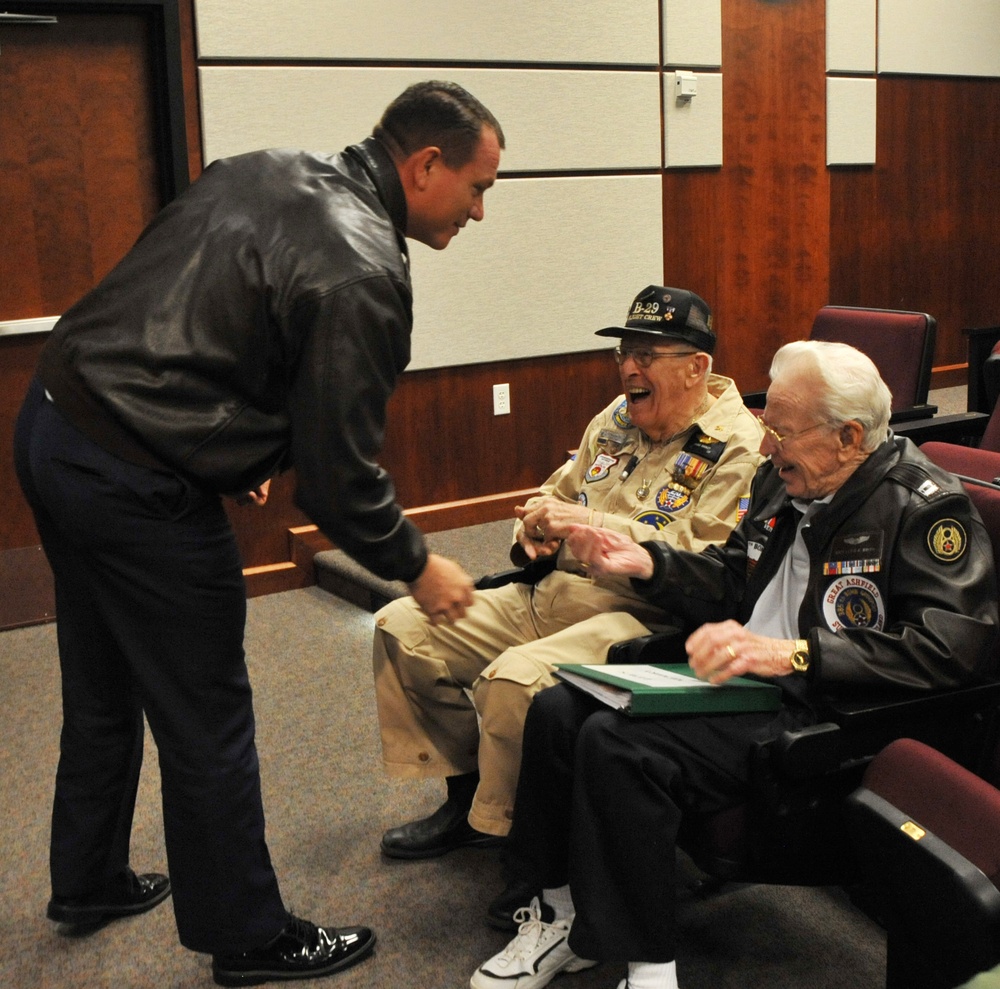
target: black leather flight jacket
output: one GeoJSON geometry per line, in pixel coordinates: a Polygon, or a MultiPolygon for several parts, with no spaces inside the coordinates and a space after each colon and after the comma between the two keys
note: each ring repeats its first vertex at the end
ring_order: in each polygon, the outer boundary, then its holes
{"type": "MultiPolygon", "coordinates": [[[[828,504],[814,515],[804,533],[810,559],[810,578],[798,615],[799,636],[810,641],[809,673],[776,678],[776,683],[811,708],[819,693],[832,694],[886,687],[926,689],[955,687],[996,673],[997,588],[990,537],[958,479],[935,466],[906,438],[890,436],[848,479],[828,504]]],[[[657,542],[643,543],[654,558],[655,572],[650,581],[633,581],[637,588],[669,610],[700,622],[733,618],[744,624],[794,539],[798,516],[773,465],[769,461],[757,471],[747,514],[724,546],[712,546],[698,554],[680,552],[657,542]]]]}
{"type": "Polygon", "coordinates": [[[296,502],[335,543],[381,577],[412,581],[426,565],[426,549],[420,532],[403,517],[390,476],[374,460],[383,444],[386,402],[410,357],[412,298],[406,241],[407,206],[395,167],[384,147],[372,138],[335,156],[274,149],[213,162],[198,180],[154,219],[125,258],[57,323],[43,353],[37,374],[62,413],[92,440],[128,460],[169,469],[212,491],[238,495],[293,464],[297,475],[296,502]]]}

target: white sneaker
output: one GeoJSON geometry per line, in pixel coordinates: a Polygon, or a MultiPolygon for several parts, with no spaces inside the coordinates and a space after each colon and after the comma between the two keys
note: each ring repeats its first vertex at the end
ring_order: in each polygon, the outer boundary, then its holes
{"type": "Polygon", "coordinates": [[[574,972],[595,966],[598,962],[577,957],[568,946],[568,937],[573,918],[549,923],[542,920],[542,906],[536,896],[529,906],[520,908],[514,913],[514,920],[520,923],[518,933],[505,948],[482,965],[473,975],[470,982],[470,989],[542,989],[560,972],[574,972]]]}

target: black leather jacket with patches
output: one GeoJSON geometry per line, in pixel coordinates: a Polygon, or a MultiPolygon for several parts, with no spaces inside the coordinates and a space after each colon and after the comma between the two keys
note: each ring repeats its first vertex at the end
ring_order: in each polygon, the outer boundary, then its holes
{"type": "Polygon", "coordinates": [[[296,502],[336,544],[380,576],[412,581],[427,561],[423,538],[398,507],[391,479],[375,460],[384,439],[385,405],[410,356],[412,301],[406,242],[407,203],[392,159],[377,141],[371,138],[334,156],[274,149],[213,162],[199,179],[156,217],[127,255],[98,286],[62,316],[43,352],[38,374],[59,410],[93,440],[123,458],[172,470],[217,493],[239,494],[294,464],[297,477],[296,502]]]}
{"type": "MultiPolygon", "coordinates": [[[[809,640],[811,665],[808,674],[776,678],[776,682],[808,705],[819,695],[894,686],[921,689],[949,688],[996,673],[997,588],[990,537],[958,479],[935,466],[906,438],[890,437],[854,472],[804,530],[811,572],[798,617],[799,636],[809,640]]],[[[697,554],[674,550],[658,542],[642,543],[654,557],[655,571],[651,580],[633,582],[647,595],[690,621],[719,621],[729,618],[745,623],[794,539],[798,516],[771,462],[761,466],[755,478],[749,511],[723,547],[712,546],[697,554]]]]}

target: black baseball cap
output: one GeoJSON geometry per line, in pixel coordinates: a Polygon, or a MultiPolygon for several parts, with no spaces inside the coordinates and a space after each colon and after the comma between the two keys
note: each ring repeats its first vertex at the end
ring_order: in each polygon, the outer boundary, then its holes
{"type": "Polygon", "coordinates": [[[636,296],[630,307],[624,325],[607,327],[595,332],[598,336],[620,337],[633,332],[644,333],[657,338],[682,340],[707,353],[712,354],[716,343],[716,335],[712,329],[712,317],[710,307],[698,295],[687,290],[660,286],[649,286],[636,296]]]}

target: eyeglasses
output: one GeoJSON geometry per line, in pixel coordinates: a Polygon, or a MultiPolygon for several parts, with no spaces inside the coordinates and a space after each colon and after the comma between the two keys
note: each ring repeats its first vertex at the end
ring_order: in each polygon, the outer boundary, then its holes
{"type": "Polygon", "coordinates": [[[613,352],[616,363],[621,366],[628,358],[632,358],[639,367],[644,369],[649,367],[653,360],[663,358],[676,358],[690,356],[699,352],[697,351],[669,352],[654,351],[636,348],[624,348],[619,346],[615,348],[613,352]]]}
{"type": "Polygon", "coordinates": [[[808,432],[822,426],[831,424],[829,420],[819,422],[800,430],[794,432],[782,434],[766,423],[762,415],[758,415],[756,418],[765,431],[774,441],[779,446],[808,432]]]}

